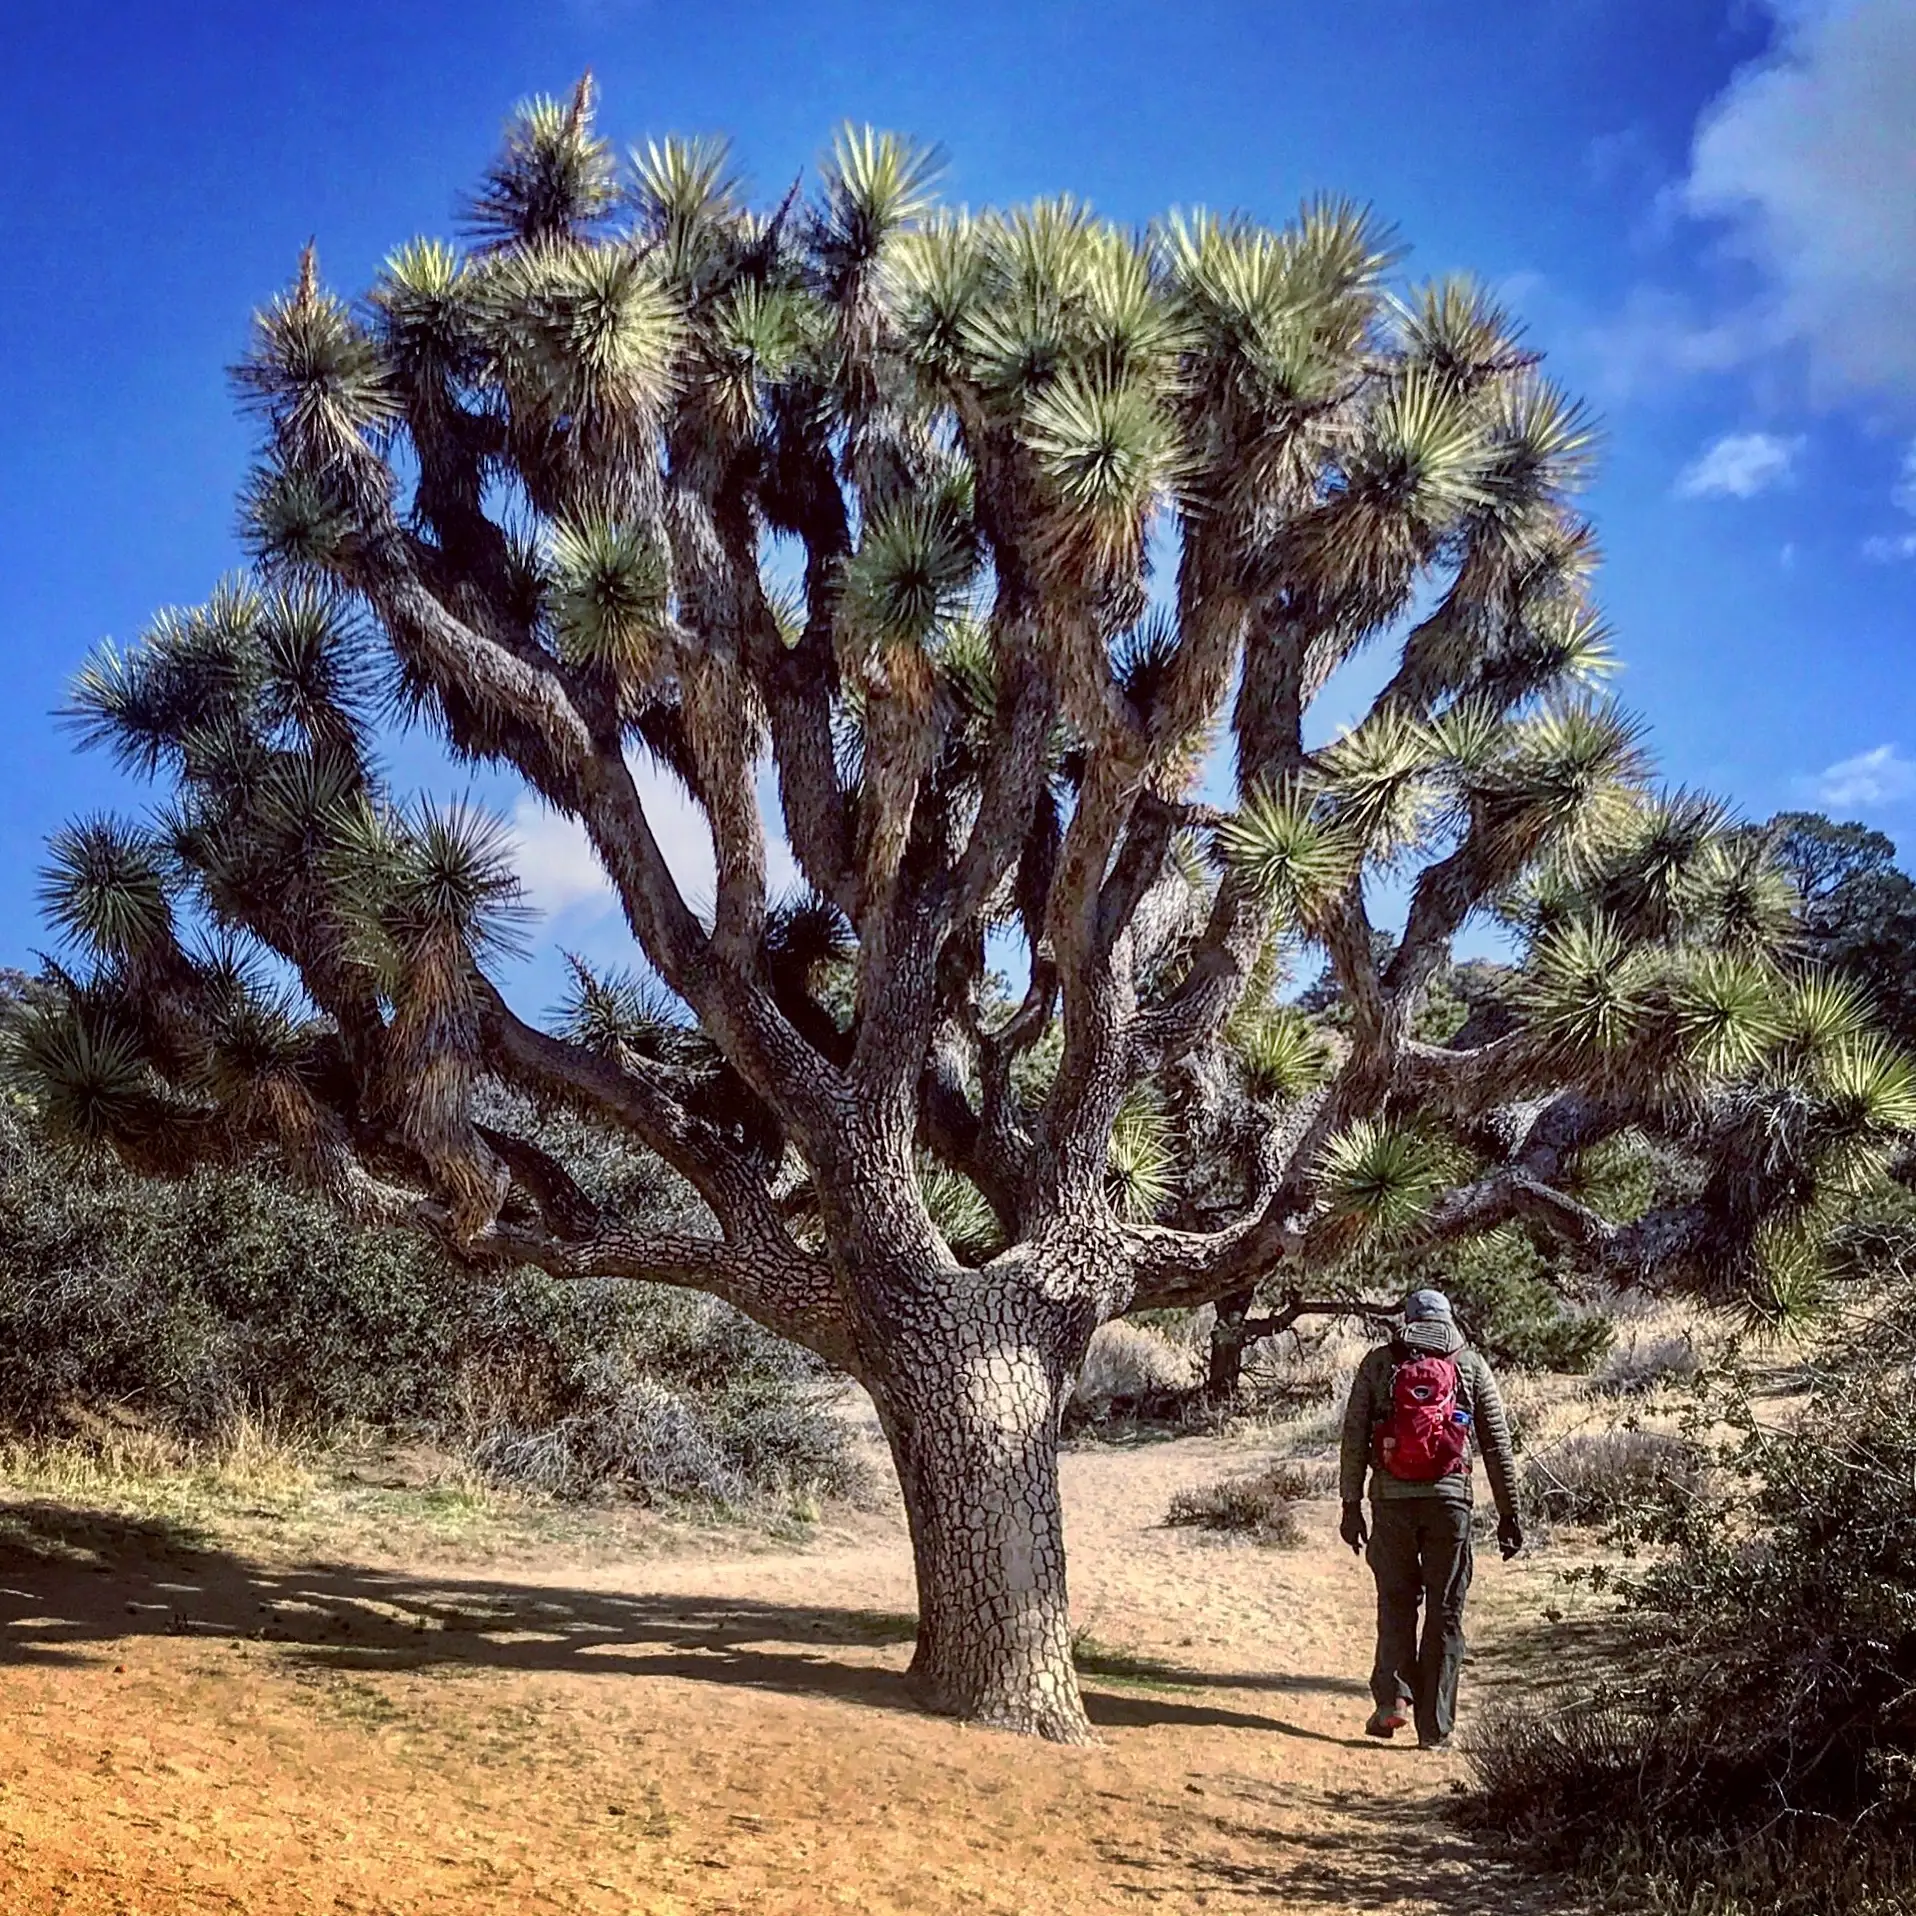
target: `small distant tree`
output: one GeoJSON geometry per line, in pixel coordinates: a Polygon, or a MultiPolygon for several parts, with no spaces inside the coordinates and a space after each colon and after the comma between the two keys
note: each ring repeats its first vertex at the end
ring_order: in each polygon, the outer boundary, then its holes
{"type": "Polygon", "coordinates": [[[862,1379],[888,1433],[909,1516],[921,1602],[913,1682],[930,1707],[1067,1741],[1089,1736],[1073,1673],[1055,1457],[1060,1411],[1094,1326],[1138,1307],[1191,1305],[1327,1267],[1378,1237],[1444,1239],[1523,1219],[1560,1234],[1610,1277],[1758,1287],[1825,1176],[1856,1171],[1912,1114],[1911,1082],[1845,997],[1780,969],[1789,887],[1706,803],[1654,794],[1636,725],[1598,695],[1605,633],[1585,594],[1595,548],[1571,504],[1591,433],[1484,295],[1457,281],[1390,293],[1395,247],[1366,212],[1325,201],[1282,230],[1199,213],[1130,233],[1066,199],[976,216],[939,210],[929,156],[892,136],[844,132],[811,198],[751,211],[719,146],[668,140],[617,164],[582,87],[523,109],[466,217],[467,246],[406,245],[355,309],[325,290],[310,249],[290,289],[259,313],[235,384],[264,441],[242,510],[256,571],[85,669],[72,702],[82,734],[173,793],[149,823],[84,822],[52,845],[48,912],[92,957],[60,1006],[16,1021],[15,1068],[65,1129],[156,1173],[269,1152],[358,1214],[415,1223],[472,1258],[658,1279],[714,1292],[862,1379]],[[374,756],[381,696],[472,762],[508,768],[590,838],[655,987],[585,970],[555,1030],[520,1017],[487,971],[514,933],[518,888],[500,833],[470,810],[399,802],[374,756]],[[495,1079],[645,1142],[701,1194],[710,1232],[639,1230],[474,1100],[495,1079]],[[1414,1035],[1461,926],[1502,913],[1523,951],[1510,1028],[1459,1048],[1414,1035]],[[1634,1125],[1688,1152],[1695,1181],[1626,1225],[1570,1191],[1580,1153],[1634,1125]],[[640,755],[668,768],[711,828],[714,896],[686,897],[632,773],[640,755]],[[1342,663],[1390,635],[1396,665],[1361,723],[1313,747],[1306,715],[1342,663]],[[1271,994],[1283,943],[1328,957],[1346,1016],[1332,1043],[1271,994]],[[1409,882],[1408,922],[1380,962],[1366,880],[1389,868],[1409,882]],[[767,895],[775,834],[803,873],[802,897],[767,895]]]}
{"type": "Polygon", "coordinates": [[[1895,863],[1897,847],[1885,834],[1855,822],[1838,823],[1818,813],[1779,813],[1768,824],[1777,860],[1799,889],[1807,954],[1824,970],[1855,983],[1867,993],[1878,1022],[1903,1045],[1916,1039],[1916,882],[1895,863]]]}

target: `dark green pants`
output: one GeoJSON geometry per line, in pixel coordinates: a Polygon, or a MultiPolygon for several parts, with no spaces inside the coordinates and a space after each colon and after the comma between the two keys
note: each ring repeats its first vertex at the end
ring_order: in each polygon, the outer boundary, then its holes
{"type": "Polygon", "coordinates": [[[1381,1710],[1409,1700],[1420,1741],[1433,1741],[1451,1734],[1465,1640],[1461,1623],[1473,1567],[1470,1505],[1437,1497],[1372,1501],[1368,1560],[1378,1588],[1377,1653],[1371,1680],[1372,1697],[1381,1710]],[[1420,1603],[1424,1612],[1421,1645],[1418,1629],[1420,1603]]]}

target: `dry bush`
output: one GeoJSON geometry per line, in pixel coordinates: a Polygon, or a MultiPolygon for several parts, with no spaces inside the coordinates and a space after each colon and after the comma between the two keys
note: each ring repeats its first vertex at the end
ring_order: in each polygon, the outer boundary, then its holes
{"type": "Polygon", "coordinates": [[[1477,1792],[1464,1808],[1465,1820],[1510,1836],[1533,1862],[1575,1870],[1586,1888],[1614,1892],[1604,1904],[1658,1916],[1908,1916],[1916,1907],[1916,1854],[1894,1824],[1792,1810],[1778,1802],[1775,1770],[1732,1725],[1728,1734],[1639,1698],[1625,1704],[1589,1700],[1551,1711],[1511,1704],[1489,1709],[1467,1737],[1466,1754],[1477,1792]]]}
{"type": "Polygon", "coordinates": [[[1101,1325],[1092,1335],[1074,1394],[1080,1406],[1095,1407],[1167,1397],[1194,1387],[1199,1373],[1195,1352],[1154,1328],[1119,1320],[1101,1325]]]}
{"type": "Polygon", "coordinates": [[[1685,1387],[1695,1381],[1706,1360],[1706,1335],[1692,1310],[1660,1300],[1650,1300],[1616,1312],[1617,1336],[1606,1356],[1589,1378],[1591,1395],[1625,1397],[1645,1396],[1661,1390],[1685,1387]]]}
{"type": "Polygon", "coordinates": [[[1589,1383],[1592,1393],[1615,1396],[1640,1396],[1694,1382],[1703,1360],[1692,1335],[1681,1332],[1661,1336],[1626,1335],[1620,1338],[1589,1383]]]}
{"type": "Polygon", "coordinates": [[[1172,1527],[1193,1527],[1245,1537],[1266,1547],[1289,1547],[1303,1541],[1295,1505],[1323,1491],[1324,1475],[1296,1462],[1279,1462],[1255,1473],[1231,1477],[1176,1493],[1164,1519],[1172,1527]]]}
{"type": "Polygon", "coordinates": [[[1656,1431],[1620,1429],[1565,1438],[1526,1456],[1523,1468],[1525,1499],[1536,1512],[1553,1522],[1586,1525],[1608,1523],[1656,1499],[1671,1488],[1692,1489],[1698,1481],[1698,1456],[1693,1446],[1679,1437],[1656,1431]]]}

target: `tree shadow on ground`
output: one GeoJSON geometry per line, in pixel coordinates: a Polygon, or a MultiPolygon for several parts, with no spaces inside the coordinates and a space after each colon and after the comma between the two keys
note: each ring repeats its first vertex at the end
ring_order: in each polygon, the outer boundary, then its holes
{"type": "MultiPolygon", "coordinates": [[[[861,1659],[844,1652],[884,1652],[913,1642],[917,1619],[908,1613],[681,1593],[624,1593],[329,1562],[284,1564],[247,1559],[215,1547],[189,1525],[46,1502],[0,1504],[0,1663],[78,1662],[106,1645],[147,1633],[272,1643],[289,1663],[362,1673],[473,1670],[665,1677],[829,1698],[885,1710],[915,1710],[896,1657],[861,1659]]],[[[1215,1726],[1343,1743],[1274,1716],[1212,1702],[1197,1693],[1210,1689],[1347,1690],[1345,1678],[1227,1676],[1093,1648],[1082,1656],[1089,1715],[1100,1727],[1215,1726]]]]}
{"type": "MultiPolygon", "coordinates": [[[[1104,1856],[1115,1872],[1114,1885],[1151,1899],[1196,1886],[1231,1895],[1233,1908],[1266,1900],[1288,1912],[1409,1911],[1425,1916],[1479,1916],[1491,1909],[1503,1916],[1580,1916],[1595,1906],[1570,1878],[1536,1875],[1487,1849],[1447,1814],[1443,1796],[1425,1806],[1409,1806],[1398,1796],[1382,1801],[1345,1788],[1311,1795],[1254,1777],[1207,1778],[1205,1827],[1238,1846],[1231,1856],[1209,1853],[1203,1838],[1153,1852],[1106,1844],[1104,1856]]],[[[1407,1749],[1408,1763],[1428,1760],[1407,1749]]]]}
{"type": "Polygon", "coordinates": [[[1541,1681],[1552,1689],[1588,1690],[1600,1684],[1631,1680],[1654,1655],[1635,1640],[1619,1613],[1607,1612],[1572,1616],[1543,1613],[1507,1618],[1499,1629],[1494,1653],[1484,1660],[1482,1675],[1498,1684],[1533,1686],[1541,1681]]]}

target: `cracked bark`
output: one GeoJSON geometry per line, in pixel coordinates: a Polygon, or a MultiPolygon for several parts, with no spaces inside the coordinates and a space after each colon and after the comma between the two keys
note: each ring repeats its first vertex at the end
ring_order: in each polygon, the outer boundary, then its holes
{"type": "Polygon", "coordinates": [[[929,1709],[984,1725],[1073,1744],[1095,1741],[1080,1698],[1073,1662],[1057,1456],[1060,1413],[1089,1333],[1084,1311],[1036,1295],[1026,1286],[964,1272],[965,1284],[944,1286],[934,1302],[889,1327],[892,1337],[870,1379],[895,1462],[909,1521],[920,1605],[918,1641],[907,1678],[915,1696],[929,1709]]]}

